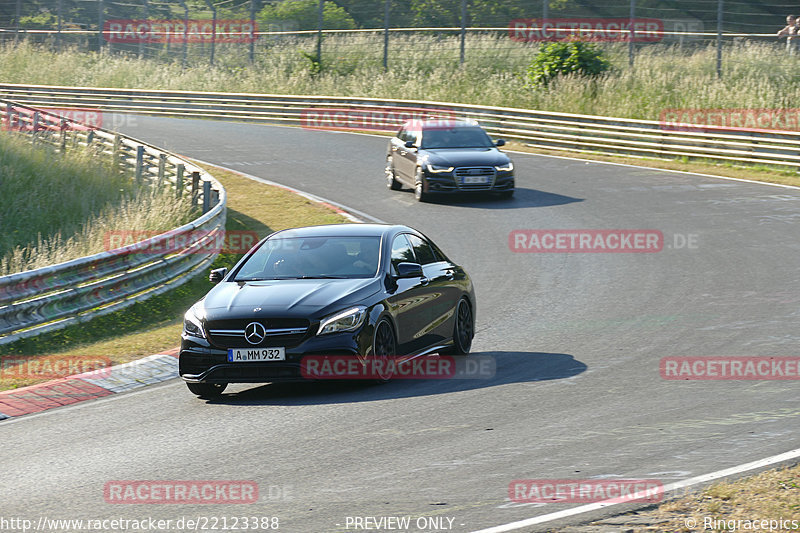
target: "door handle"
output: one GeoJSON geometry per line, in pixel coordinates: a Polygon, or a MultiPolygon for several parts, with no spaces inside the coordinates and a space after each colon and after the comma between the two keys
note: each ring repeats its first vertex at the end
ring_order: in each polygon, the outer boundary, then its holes
{"type": "Polygon", "coordinates": [[[407,153],[406,151],[402,151],[401,149],[400,154],[401,156],[405,156],[407,153]]]}
{"type": "Polygon", "coordinates": [[[423,286],[428,284],[429,283],[429,279],[426,277],[421,277],[420,281],[423,286]]]}

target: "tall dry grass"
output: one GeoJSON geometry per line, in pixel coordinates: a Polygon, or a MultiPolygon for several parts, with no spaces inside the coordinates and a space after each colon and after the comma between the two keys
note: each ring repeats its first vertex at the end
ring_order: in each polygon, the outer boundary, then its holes
{"type": "Polygon", "coordinates": [[[46,145],[33,146],[25,139],[10,133],[1,133],[0,138],[0,247],[0,276],[54,264],[103,251],[107,232],[133,230],[167,230],[187,222],[192,217],[187,200],[176,200],[173,193],[135,186],[130,179],[113,172],[107,163],[86,152],[76,151],[59,154],[46,145]]]}
{"type": "Polygon", "coordinates": [[[544,89],[526,86],[524,71],[538,48],[535,44],[511,42],[505,35],[469,34],[466,43],[466,62],[459,66],[459,37],[422,34],[392,34],[388,71],[382,68],[382,35],[381,34],[328,35],[323,42],[323,73],[314,75],[301,51],[314,52],[315,37],[290,37],[259,42],[254,65],[248,63],[245,45],[219,45],[216,63],[212,68],[199,48],[189,52],[189,67],[182,68],[179,53],[145,60],[122,54],[101,54],[72,48],[59,54],[44,46],[30,44],[6,45],[0,48],[0,80],[21,83],[291,94],[337,95],[446,101],[647,119],[657,119],[663,108],[795,108],[800,99],[800,56],[788,56],[778,43],[739,42],[725,44],[722,79],[716,77],[716,49],[711,45],[679,46],[663,44],[638,47],[634,68],[628,66],[627,47],[623,44],[603,44],[615,69],[594,82],[578,77],[563,77],[544,89]]]}

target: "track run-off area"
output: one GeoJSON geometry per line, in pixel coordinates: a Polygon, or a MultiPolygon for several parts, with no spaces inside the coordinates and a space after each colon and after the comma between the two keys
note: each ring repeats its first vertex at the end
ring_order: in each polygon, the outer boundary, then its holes
{"type": "MultiPolygon", "coordinates": [[[[668,484],[794,450],[800,433],[800,396],[796,380],[663,380],[659,366],[663,357],[797,356],[800,343],[800,189],[681,173],[528,154],[513,154],[518,189],[514,198],[453,198],[418,204],[410,191],[388,191],[383,175],[387,137],[238,123],[131,116],[119,121],[123,133],[177,153],[306,191],[385,222],[407,224],[425,233],[472,276],[478,300],[474,353],[495,357],[497,374],[491,380],[408,380],[379,386],[322,384],[232,385],[220,401],[197,400],[178,379],[129,393],[2,422],[1,516],[97,519],[152,517],[165,520],[206,517],[277,517],[281,532],[356,531],[354,518],[411,517],[411,531],[475,531],[577,507],[579,503],[513,503],[507,491],[514,480],[652,479],[668,484]],[[253,504],[129,505],[106,503],[103,487],[114,480],[247,480],[259,485],[259,500],[253,504]],[[515,253],[508,244],[511,232],[528,229],[653,230],[663,233],[663,249],[654,253],[515,253]]],[[[550,530],[563,522],[549,522],[520,530],[550,530]]]]}

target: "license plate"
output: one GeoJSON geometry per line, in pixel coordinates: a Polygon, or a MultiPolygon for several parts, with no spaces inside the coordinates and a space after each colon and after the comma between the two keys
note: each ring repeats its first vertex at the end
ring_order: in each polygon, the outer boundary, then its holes
{"type": "Polygon", "coordinates": [[[462,180],[462,184],[484,184],[488,183],[488,176],[465,176],[462,180]]]}
{"type": "Polygon", "coordinates": [[[228,349],[228,354],[227,358],[228,362],[236,363],[266,361],[283,361],[286,359],[285,352],[285,347],[273,347],[271,348],[257,348],[235,349],[228,349]]]}

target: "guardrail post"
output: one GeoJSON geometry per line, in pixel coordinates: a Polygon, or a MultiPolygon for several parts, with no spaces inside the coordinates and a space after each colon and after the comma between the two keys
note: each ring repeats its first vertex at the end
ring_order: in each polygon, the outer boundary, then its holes
{"type": "Polygon", "coordinates": [[[158,172],[158,178],[157,184],[158,188],[162,187],[165,177],[167,157],[165,153],[159,153],[158,172]]]}
{"type": "Polygon", "coordinates": [[[179,199],[182,196],[185,167],[183,164],[178,164],[176,168],[176,195],[179,199]]]}
{"type": "Polygon", "coordinates": [[[208,212],[211,206],[210,202],[211,198],[211,182],[207,180],[203,180],[203,193],[202,212],[204,213],[208,212]]]}
{"type": "Polygon", "coordinates": [[[112,161],[113,167],[117,172],[121,171],[120,164],[121,166],[121,156],[120,152],[121,146],[121,137],[118,133],[114,135],[112,150],[112,161]]]}
{"type": "Polygon", "coordinates": [[[39,122],[40,117],[39,112],[34,112],[33,119],[32,128],[33,134],[36,134],[38,130],[39,122]]]}
{"type": "Polygon", "coordinates": [[[87,136],[86,144],[87,148],[93,143],[95,135],[94,130],[90,130],[87,136]]]}
{"type": "Polygon", "coordinates": [[[67,120],[62,118],[60,122],[60,149],[63,154],[66,150],[67,130],[68,125],[67,120]]]}
{"type": "Polygon", "coordinates": [[[6,109],[6,121],[7,131],[12,131],[13,127],[13,119],[14,117],[13,108],[12,104],[7,104],[6,109]]]}
{"type": "Polygon", "coordinates": [[[143,167],[144,163],[144,145],[138,145],[136,151],[135,177],[136,184],[141,184],[142,180],[143,167]]]}
{"type": "Polygon", "coordinates": [[[200,173],[197,171],[193,171],[191,177],[191,200],[192,206],[196,206],[198,199],[199,191],[200,173]]]}
{"type": "Polygon", "coordinates": [[[211,206],[216,206],[219,202],[219,191],[216,189],[212,189],[211,192],[211,206]]]}

